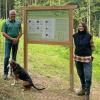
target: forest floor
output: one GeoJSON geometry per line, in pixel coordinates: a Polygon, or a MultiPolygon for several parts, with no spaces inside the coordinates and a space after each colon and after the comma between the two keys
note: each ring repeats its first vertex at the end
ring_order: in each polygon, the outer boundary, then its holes
{"type": "MultiPolygon", "coordinates": [[[[60,79],[57,77],[48,77],[40,75],[34,74],[33,76],[33,72],[31,76],[35,84],[35,85],[39,86],[39,83],[41,87],[42,85],[46,87],[46,89],[41,91],[38,91],[33,88],[31,90],[25,91],[22,90],[22,81],[18,81],[20,82],[14,86],[11,86],[11,83],[13,83],[13,78],[11,77],[10,76],[8,80],[3,80],[3,78],[1,74],[0,77],[1,75],[0,80],[0,100],[84,100],[84,96],[81,97],[76,95],[75,91],[70,91],[69,88],[69,83],[60,79]]],[[[90,100],[100,100],[100,84],[98,84],[95,82],[93,82],[93,83],[90,96],[90,100]]],[[[75,88],[79,88],[79,85],[75,85],[75,88]]]]}

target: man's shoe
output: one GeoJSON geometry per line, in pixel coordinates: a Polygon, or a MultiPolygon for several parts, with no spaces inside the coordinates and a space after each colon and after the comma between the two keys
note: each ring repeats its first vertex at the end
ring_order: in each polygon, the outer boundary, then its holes
{"type": "Polygon", "coordinates": [[[8,79],[8,75],[5,74],[4,76],[4,80],[7,80],[8,79]]]}
{"type": "Polygon", "coordinates": [[[85,95],[85,89],[82,89],[78,92],[77,93],[78,96],[82,96],[85,95]]]}
{"type": "Polygon", "coordinates": [[[89,100],[89,95],[85,94],[85,100],[89,100]]]}

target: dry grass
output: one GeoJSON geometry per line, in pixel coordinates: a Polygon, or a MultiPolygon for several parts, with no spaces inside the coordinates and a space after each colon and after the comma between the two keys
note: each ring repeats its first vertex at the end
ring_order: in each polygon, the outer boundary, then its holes
{"type": "MultiPolygon", "coordinates": [[[[57,77],[46,77],[41,75],[35,74],[33,75],[32,73],[31,77],[32,77],[35,84],[39,84],[47,86],[46,87],[46,89],[42,91],[38,91],[32,88],[31,90],[27,91],[22,91],[22,81],[19,81],[19,84],[16,84],[16,86],[12,86],[10,85],[13,81],[11,77],[10,76],[9,80],[6,80],[6,81],[1,78],[0,79],[1,84],[0,85],[0,100],[83,100],[84,97],[80,97],[76,96],[75,92],[73,92],[69,90],[69,86],[68,82],[57,77]]],[[[93,84],[91,95],[91,99],[89,100],[100,100],[100,91],[99,86],[100,85],[96,84],[94,86],[93,84]]],[[[77,87],[77,85],[74,86],[77,87]]]]}

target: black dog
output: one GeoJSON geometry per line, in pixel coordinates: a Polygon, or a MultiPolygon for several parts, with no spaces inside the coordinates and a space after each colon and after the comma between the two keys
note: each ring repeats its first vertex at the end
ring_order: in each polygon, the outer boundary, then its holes
{"type": "Polygon", "coordinates": [[[37,88],[33,83],[31,78],[25,69],[23,68],[13,60],[12,59],[9,63],[11,68],[12,68],[14,76],[15,79],[13,84],[11,85],[15,85],[16,81],[18,81],[18,79],[25,81],[24,82],[23,87],[24,85],[24,89],[31,89],[29,88],[33,87],[38,90],[42,90],[46,88],[37,88]]]}

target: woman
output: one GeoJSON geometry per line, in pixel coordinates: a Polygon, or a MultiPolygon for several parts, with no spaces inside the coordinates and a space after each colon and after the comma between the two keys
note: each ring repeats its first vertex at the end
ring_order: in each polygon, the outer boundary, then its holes
{"type": "Polygon", "coordinates": [[[89,98],[85,100],[89,100],[90,89],[91,85],[92,71],[92,60],[93,60],[92,56],[92,52],[94,48],[93,39],[91,34],[89,34],[88,30],[87,32],[87,27],[85,23],[81,22],[80,22],[78,26],[78,32],[73,35],[75,47],[74,58],[76,66],[77,72],[81,82],[81,85],[82,89],[76,94],[80,96],[85,95],[86,98],[89,98]]]}

